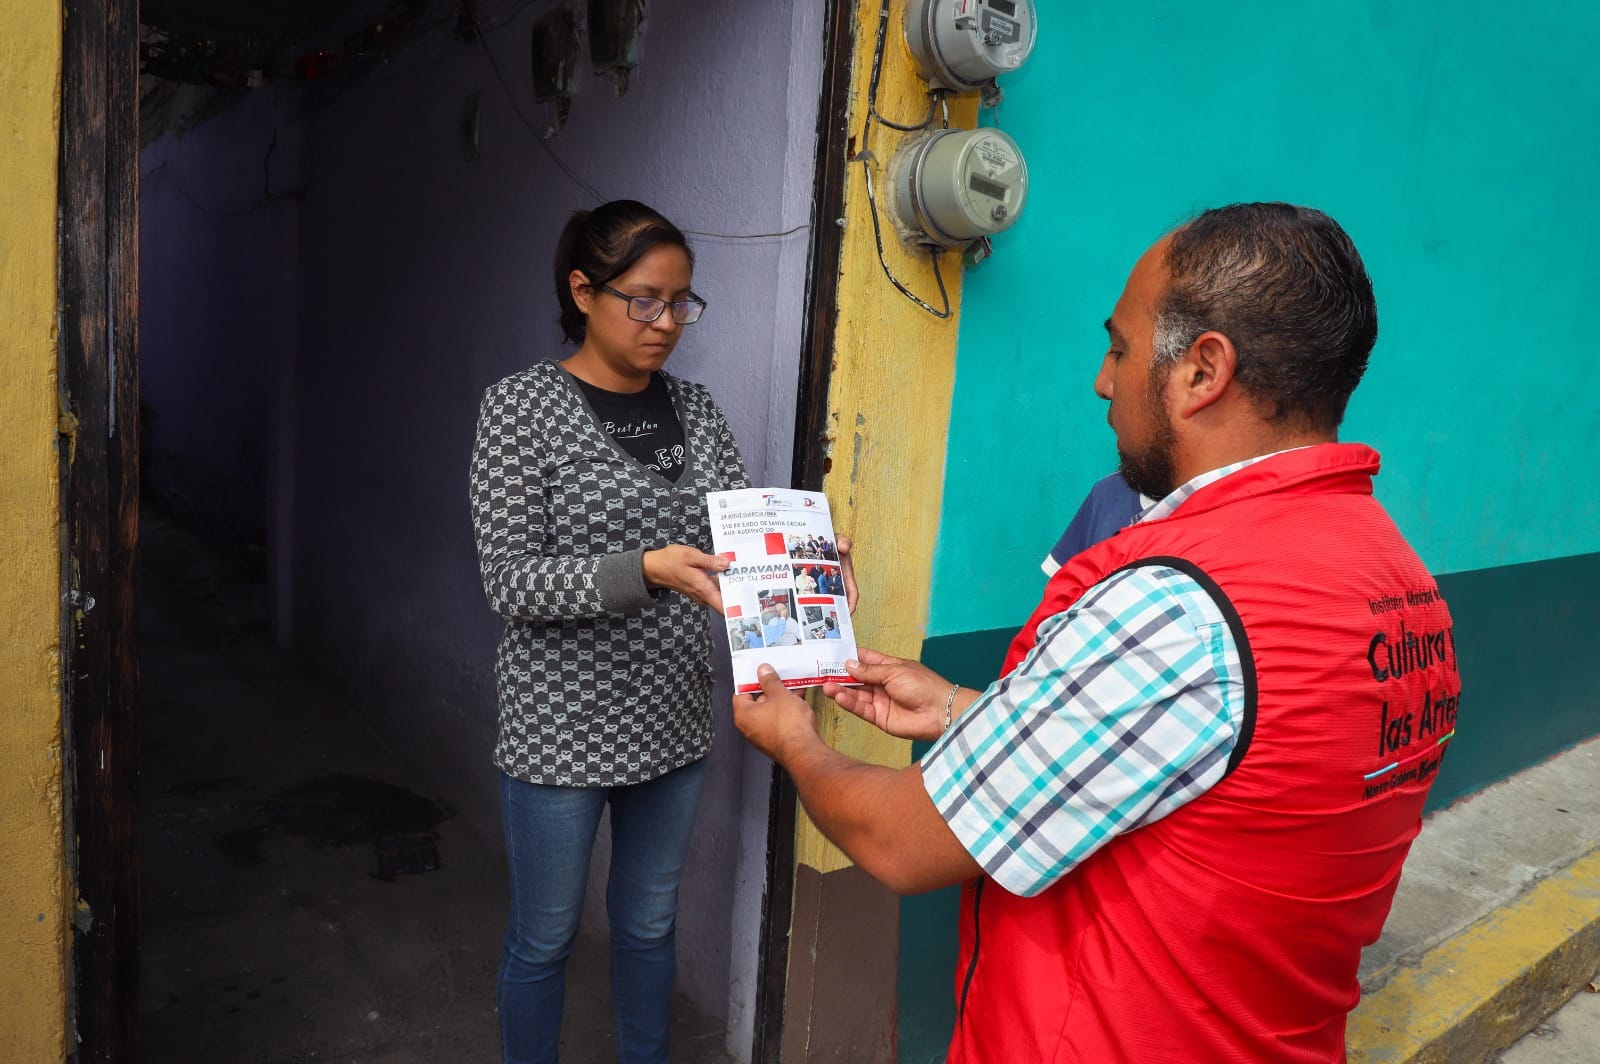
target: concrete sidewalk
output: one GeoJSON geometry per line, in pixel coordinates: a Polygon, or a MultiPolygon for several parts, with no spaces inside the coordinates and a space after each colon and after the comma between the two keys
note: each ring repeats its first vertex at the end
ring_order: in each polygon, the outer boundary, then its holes
{"type": "MultiPolygon", "coordinates": [[[[435,795],[411,792],[412,780],[395,754],[343,704],[280,657],[267,641],[257,594],[199,544],[151,513],[142,550],[142,835],[144,883],[141,1015],[143,1057],[148,1060],[286,1064],[348,1060],[371,1064],[486,1064],[499,1058],[493,979],[505,913],[503,860],[435,795]],[[440,864],[430,872],[380,879],[376,837],[435,836],[440,864]]],[[[1540,1022],[1600,970],[1600,741],[1591,741],[1430,817],[1411,853],[1385,934],[1362,959],[1363,1001],[1348,1023],[1351,1064],[1489,1061],[1515,1043],[1504,1064],[1600,1064],[1600,994],[1586,995],[1547,1023],[1540,1022]]],[[[569,974],[564,1060],[597,1064],[614,1058],[603,943],[584,939],[569,974]]],[[[721,1025],[684,1001],[674,1033],[676,1058],[689,1064],[729,1063],[721,1025]]]]}
{"type": "MultiPolygon", "coordinates": [[[[1351,1064],[1469,1064],[1495,1060],[1593,979],[1600,968],[1600,740],[1592,740],[1430,816],[1411,852],[1383,938],[1364,954],[1361,973],[1363,1000],[1349,1020],[1347,1035],[1351,1064]]],[[[1600,1061],[1600,1046],[1591,1046],[1592,1057],[1571,1058],[1600,1061]]],[[[1518,1054],[1537,1051],[1518,1044],[1518,1054]]]]}

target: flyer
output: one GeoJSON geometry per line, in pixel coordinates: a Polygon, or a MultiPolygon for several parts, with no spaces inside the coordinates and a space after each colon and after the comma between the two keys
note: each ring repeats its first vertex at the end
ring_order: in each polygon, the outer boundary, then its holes
{"type": "Polygon", "coordinates": [[[719,575],[736,692],[749,693],[760,689],[755,673],[762,662],[774,667],[787,688],[805,688],[829,682],[853,684],[843,664],[857,653],[828,501],[822,493],[778,488],[755,488],[706,493],[714,552],[730,561],[729,567],[719,575]]]}

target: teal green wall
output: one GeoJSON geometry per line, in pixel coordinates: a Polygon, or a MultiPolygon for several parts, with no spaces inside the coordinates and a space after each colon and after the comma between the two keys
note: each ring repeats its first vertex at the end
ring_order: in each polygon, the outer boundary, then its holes
{"type": "MultiPolygon", "coordinates": [[[[1090,385],[1105,347],[1102,326],[1134,261],[1151,241],[1198,209],[1242,200],[1281,199],[1322,207],[1345,225],[1362,251],[1377,290],[1382,333],[1365,381],[1352,401],[1342,438],[1373,443],[1386,457],[1377,493],[1436,573],[1455,616],[1464,685],[1463,724],[1431,794],[1436,808],[1600,732],[1600,708],[1585,670],[1600,654],[1593,604],[1600,591],[1600,496],[1591,467],[1600,451],[1600,347],[1582,325],[1600,298],[1600,199],[1590,191],[1600,167],[1600,5],[1550,1],[1529,5],[1370,2],[1285,8],[1281,3],[1045,5],[1038,48],[993,119],[1022,145],[1030,167],[1031,198],[1021,223],[996,241],[996,257],[967,274],[925,661],[956,681],[981,686],[993,679],[1010,636],[1036,603],[1044,580],[1037,566],[1094,480],[1115,468],[1114,442],[1090,385]]],[[[899,1054],[902,1064],[942,1062],[953,1021],[956,889],[902,901],[899,1054]]]]}
{"type": "Polygon", "coordinates": [[[1019,225],[999,238],[995,258],[967,274],[929,635],[969,632],[1019,623],[1038,598],[1041,559],[1094,479],[1115,467],[1113,441],[1091,383],[1105,346],[1102,328],[1132,263],[1153,239],[1197,209],[1239,200],[1282,199],[1319,206],[1341,221],[1363,252],[1378,293],[1382,333],[1367,377],[1352,402],[1343,437],[1372,443],[1386,456],[1378,494],[1435,571],[1452,572],[1600,551],[1600,496],[1587,469],[1600,449],[1600,384],[1592,308],[1600,294],[1600,199],[1592,191],[1600,165],[1600,6],[1583,3],[1334,3],[1296,7],[1259,2],[1044,5],[1039,45],[1029,65],[1009,79],[995,120],[1021,144],[1030,167],[1031,197],[1019,225]]]}

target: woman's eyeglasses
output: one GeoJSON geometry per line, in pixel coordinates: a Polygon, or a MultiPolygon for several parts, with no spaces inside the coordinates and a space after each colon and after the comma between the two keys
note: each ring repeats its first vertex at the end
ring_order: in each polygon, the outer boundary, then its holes
{"type": "Polygon", "coordinates": [[[630,296],[607,285],[603,284],[596,286],[601,290],[628,302],[628,315],[630,319],[645,323],[655,322],[670,307],[673,321],[683,326],[697,322],[707,306],[707,302],[695,295],[683,300],[669,302],[655,297],[643,296],[630,296]]]}

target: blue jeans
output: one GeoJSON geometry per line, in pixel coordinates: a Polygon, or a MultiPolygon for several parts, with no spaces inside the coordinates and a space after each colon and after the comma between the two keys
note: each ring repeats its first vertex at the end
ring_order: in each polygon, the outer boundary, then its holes
{"type": "Polygon", "coordinates": [[[557,1064],[564,999],[564,968],[577,935],[596,830],[606,804],[611,808],[612,858],[607,888],[612,987],[621,1064],[666,1064],[675,968],[675,926],[678,888],[705,773],[704,759],[642,784],[605,788],[545,786],[501,775],[501,803],[511,882],[510,922],[500,969],[498,999],[504,1064],[557,1064]]]}

